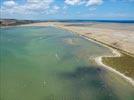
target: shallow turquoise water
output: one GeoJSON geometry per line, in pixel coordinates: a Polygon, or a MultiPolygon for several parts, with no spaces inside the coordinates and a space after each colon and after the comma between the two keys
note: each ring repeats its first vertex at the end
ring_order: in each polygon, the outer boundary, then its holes
{"type": "Polygon", "coordinates": [[[126,81],[119,76],[113,73],[106,70],[102,67],[95,64],[93,57],[102,55],[106,54],[110,54],[109,49],[92,42],[84,39],[70,32],[52,27],[12,27],[8,28],[1,28],[0,31],[0,64],[0,100],[134,100],[134,87],[126,81]]]}

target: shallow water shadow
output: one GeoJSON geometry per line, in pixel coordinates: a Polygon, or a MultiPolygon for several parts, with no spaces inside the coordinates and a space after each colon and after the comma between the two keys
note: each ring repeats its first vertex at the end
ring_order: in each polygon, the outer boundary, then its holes
{"type": "Polygon", "coordinates": [[[106,74],[105,70],[95,66],[87,66],[83,67],[77,67],[77,69],[76,69],[72,72],[66,72],[61,74],[61,77],[65,79],[70,81],[72,84],[72,86],[71,87],[74,94],[72,94],[79,97],[79,100],[91,100],[89,99],[96,100],[119,100],[115,94],[114,93],[112,89],[112,88],[107,85],[103,76],[105,74],[106,74]]]}

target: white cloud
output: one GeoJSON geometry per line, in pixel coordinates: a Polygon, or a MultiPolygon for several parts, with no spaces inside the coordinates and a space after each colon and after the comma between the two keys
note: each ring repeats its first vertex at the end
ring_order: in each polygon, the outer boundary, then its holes
{"type": "Polygon", "coordinates": [[[37,3],[35,4],[40,3],[47,3],[48,4],[54,2],[53,0],[27,0],[27,3],[37,3]]]}
{"type": "Polygon", "coordinates": [[[23,16],[27,15],[28,17],[28,15],[33,16],[31,15],[35,16],[33,15],[39,15],[43,13],[44,14],[49,14],[47,13],[51,14],[50,13],[54,14],[55,13],[59,11],[57,10],[61,9],[56,5],[54,4],[54,0],[27,0],[27,1],[26,3],[22,5],[23,4],[17,4],[15,1],[11,0],[9,1],[4,1],[3,4],[0,9],[1,9],[0,11],[1,15],[5,17],[12,16],[22,15],[23,16]]]}
{"type": "MultiPolygon", "coordinates": [[[[65,0],[65,3],[69,5],[80,5],[85,4],[87,6],[95,6],[100,5],[106,0],[65,0]]],[[[109,1],[114,2],[118,1],[123,2],[134,2],[134,0],[109,0],[109,1]]],[[[108,1],[108,0],[107,0],[107,1],[108,1]]]]}
{"type": "Polygon", "coordinates": [[[53,2],[53,0],[27,0],[27,3],[23,6],[25,6],[25,9],[33,10],[34,11],[35,10],[36,11],[40,10],[41,11],[49,8],[50,6],[53,2]]]}
{"type": "Polygon", "coordinates": [[[82,1],[80,0],[65,0],[65,3],[69,5],[75,5],[80,3],[82,1]]]}
{"type": "Polygon", "coordinates": [[[58,12],[60,8],[59,6],[55,5],[53,6],[51,6],[53,7],[45,12],[47,15],[52,14],[54,14],[58,12]]]}
{"type": "Polygon", "coordinates": [[[92,6],[101,5],[103,2],[103,0],[65,0],[65,3],[69,5],[80,5],[85,4],[87,6],[92,6]]]}
{"type": "Polygon", "coordinates": [[[55,6],[52,7],[56,10],[60,9],[60,7],[55,5],[55,6]]]}
{"type": "Polygon", "coordinates": [[[2,4],[7,7],[12,7],[17,5],[17,3],[15,1],[11,0],[10,1],[6,1],[2,4]]]}
{"type": "Polygon", "coordinates": [[[89,0],[86,5],[87,6],[92,6],[101,5],[103,2],[103,0],[89,0]]]}

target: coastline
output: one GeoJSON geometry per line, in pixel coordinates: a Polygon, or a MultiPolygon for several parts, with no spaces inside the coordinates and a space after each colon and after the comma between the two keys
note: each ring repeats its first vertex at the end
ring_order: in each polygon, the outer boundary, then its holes
{"type": "Polygon", "coordinates": [[[129,82],[134,86],[134,80],[131,78],[127,76],[113,68],[103,63],[102,59],[104,58],[102,57],[121,57],[122,55],[120,52],[115,49],[114,49],[103,44],[100,44],[110,49],[111,50],[113,55],[109,55],[99,56],[95,58],[96,63],[99,65],[100,65],[108,70],[113,72],[119,75],[125,79],[129,82]]]}
{"type": "MultiPolygon", "coordinates": [[[[111,50],[113,55],[110,56],[110,55],[99,56],[99,57],[94,58],[96,63],[101,66],[110,71],[115,73],[119,75],[129,82],[130,83],[131,83],[133,87],[134,85],[134,80],[131,78],[126,76],[122,73],[107,65],[106,65],[102,62],[102,58],[105,57],[121,57],[122,55],[118,50],[117,52],[116,48],[113,48],[113,47],[103,43],[100,41],[99,43],[98,39],[96,42],[96,39],[92,39],[92,38],[85,36],[87,35],[82,35],[77,32],[77,31],[70,29],[68,29],[57,24],[60,24],[58,23],[52,23],[46,22],[48,23],[36,23],[24,25],[19,25],[22,26],[52,26],[58,28],[60,28],[64,30],[70,31],[77,34],[82,37],[90,41],[94,42],[110,49],[111,50]]],[[[122,51],[125,52],[126,54],[130,54],[128,52],[122,51]]]]}
{"type": "MultiPolygon", "coordinates": [[[[118,71],[107,65],[106,65],[102,62],[102,58],[105,57],[121,57],[117,55],[113,56],[100,56],[95,58],[96,63],[99,65],[100,65],[106,69],[115,73],[119,75],[125,79],[130,83],[132,84],[133,87],[134,85],[134,80],[131,78],[126,76],[122,73],[121,73],[118,71]]],[[[117,51],[117,53],[118,53],[118,52],[117,51]]]]}
{"type": "Polygon", "coordinates": [[[104,58],[102,57],[121,57],[122,55],[120,52],[113,48],[108,46],[109,45],[106,45],[97,41],[91,39],[85,36],[83,36],[79,35],[82,37],[90,41],[94,42],[103,46],[110,49],[113,55],[109,55],[99,56],[95,58],[94,58],[96,63],[101,66],[110,71],[115,73],[119,75],[125,79],[130,83],[132,84],[133,87],[134,85],[134,80],[131,78],[118,71],[111,67],[103,63],[102,59],[104,58]]]}
{"type": "MultiPolygon", "coordinates": [[[[120,52],[113,48],[109,46],[98,41],[94,41],[96,40],[91,39],[88,37],[82,35],[78,35],[90,41],[94,42],[103,46],[110,49],[111,50],[113,55],[110,56],[110,55],[99,56],[95,58],[94,58],[96,63],[101,66],[107,69],[108,70],[113,72],[119,75],[125,79],[131,84],[132,84],[133,87],[134,85],[134,80],[131,78],[126,76],[122,73],[107,65],[106,65],[102,62],[102,58],[105,57],[121,57],[122,55],[120,52]]],[[[70,31],[74,33],[78,33],[76,32],[71,30],[67,30],[70,31]]],[[[59,28],[58,26],[57,28],[59,28]]],[[[65,28],[61,28],[63,29],[65,28]]],[[[66,30],[68,29],[65,29],[66,30]]]]}
{"type": "Polygon", "coordinates": [[[77,34],[82,35],[98,42],[104,44],[108,46],[116,49],[122,52],[132,56],[134,57],[134,44],[133,46],[134,42],[134,26],[133,24],[130,28],[129,24],[128,27],[123,24],[124,25],[108,24],[102,23],[98,25],[99,24],[94,24],[88,25],[88,24],[84,26],[84,24],[80,25],[80,24],[77,25],[76,23],[75,25],[66,23],[62,24],[63,23],[59,23],[55,25],[57,27],[69,30],[70,31],[76,32],[77,34]],[[123,29],[126,27],[127,27],[127,29],[123,29]]]}

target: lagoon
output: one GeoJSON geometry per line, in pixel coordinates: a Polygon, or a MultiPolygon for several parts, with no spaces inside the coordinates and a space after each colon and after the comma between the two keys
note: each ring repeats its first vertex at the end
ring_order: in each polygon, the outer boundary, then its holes
{"type": "Polygon", "coordinates": [[[112,52],[107,48],[98,44],[85,39],[71,32],[52,27],[43,27],[29,26],[21,27],[17,27],[13,27],[3,28],[0,29],[0,62],[0,100],[134,100],[134,87],[128,82],[123,78],[116,74],[105,69],[101,66],[97,65],[93,59],[98,56],[108,55],[112,52]]]}

